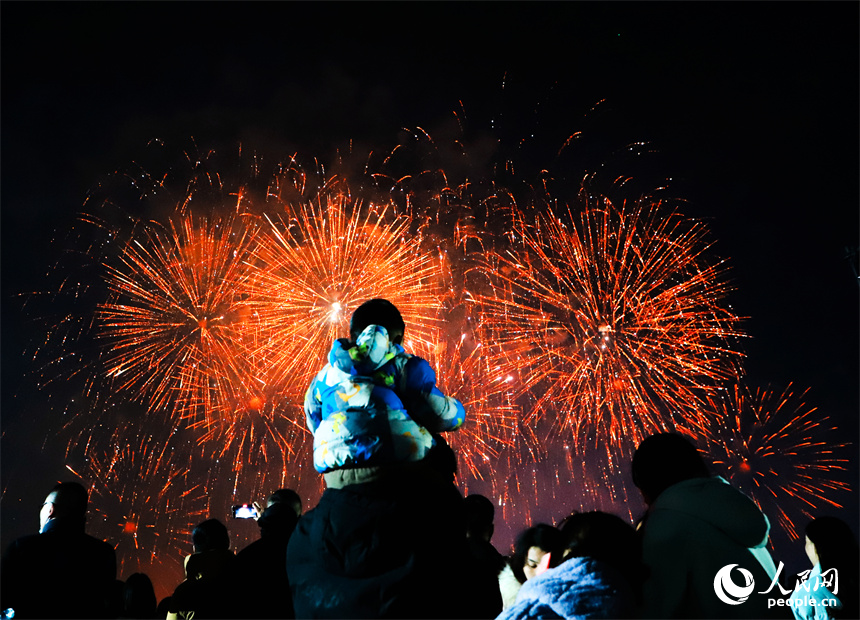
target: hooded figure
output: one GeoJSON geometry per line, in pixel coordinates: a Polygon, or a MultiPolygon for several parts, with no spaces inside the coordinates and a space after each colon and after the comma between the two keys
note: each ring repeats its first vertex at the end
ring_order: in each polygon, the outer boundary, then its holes
{"type": "Polygon", "coordinates": [[[785,616],[785,608],[768,608],[768,600],[774,593],[762,594],[770,588],[776,573],[775,564],[766,548],[770,526],[766,517],[751,499],[719,477],[711,477],[695,446],[680,435],[667,433],[651,436],[642,442],[633,458],[633,478],[650,507],[642,526],[643,561],[649,569],[649,576],[643,585],[643,618],[764,618],[785,616]]]}
{"type": "Polygon", "coordinates": [[[759,594],[769,588],[776,573],[772,558],[765,547],[768,541],[769,521],[751,499],[732,487],[721,477],[689,479],[665,490],[652,505],[644,527],[643,558],[651,573],[644,586],[646,617],[673,618],[758,618],[773,617],[774,613],[767,610],[767,596],[759,594]],[[714,584],[718,574],[723,575],[721,584],[728,583],[726,579],[748,591],[746,601],[725,591],[722,598],[717,590],[726,588],[714,584]],[[746,573],[752,576],[752,584],[746,585],[746,573]],[[719,572],[732,564],[732,569],[719,572]]]}

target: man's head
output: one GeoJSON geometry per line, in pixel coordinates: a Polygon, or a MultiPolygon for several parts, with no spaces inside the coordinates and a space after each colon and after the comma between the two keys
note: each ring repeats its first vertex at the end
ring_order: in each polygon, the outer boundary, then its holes
{"type": "Polygon", "coordinates": [[[195,552],[197,553],[220,549],[225,550],[230,548],[229,537],[228,531],[225,525],[217,519],[208,519],[195,527],[192,533],[192,540],[195,552]]]}
{"type": "Polygon", "coordinates": [[[272,506],[277,503],[284,503],[291,507],[296,514],[296,516],[301,516],[302,512],[302,502],[300,497],[297,492],[291,489],[283,488],[285,489],[279,489],[271,494],[267,501],[267,508],[272,506]]]}
{"type": "Polygon", "coordinates": [[[632,480],[642,494],[644,501],[650,505],[667,488],[684,480],[709,476],[708,468],[695,446],[684,436],[674,433],[660,433],[648,437],[641,442],[632,458],[632,480]]]}
{"type": "Polygon", "coordinates": [[[368,325],[378,325],[386,328],[391,342],[401,345],[405,329],[405,323],[397,307],[387,300],[376,298],[363,303],[353,313],[350,323],[350,336],[353,342],[368,325]]]}
{"type": "Polygon", "coordinates": [[[88,500],[87,489],[77,482],[65,482],[56,485],[47,496],[40,510],[40,531],[42,531],[49,522],[55,520],[83,525],[85,523],[88,500]]]}

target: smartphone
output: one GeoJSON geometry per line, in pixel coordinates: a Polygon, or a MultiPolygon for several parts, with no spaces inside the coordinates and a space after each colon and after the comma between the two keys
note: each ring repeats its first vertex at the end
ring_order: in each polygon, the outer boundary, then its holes
{"type": "Polygon", "coordinates": [[[255,507],[249,503],[239,505],[234,505],[232,508],[232,517],[235,518],[246,519],[251,518],[255,519],[259,516],[255,507]]]}

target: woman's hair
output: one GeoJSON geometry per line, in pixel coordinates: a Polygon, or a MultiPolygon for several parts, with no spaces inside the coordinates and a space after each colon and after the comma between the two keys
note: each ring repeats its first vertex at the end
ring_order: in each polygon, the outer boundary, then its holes
{"type": "Polygon", "coordinates": [[[540,523],[521,532],[515,543],[513,553],[510,558],[511,569],[520,583],[525,583],[526,577],[523,570],[530,547],[537,547],[552,554],[553,565],[560,561],[560,556],[563,549],[563,537],[561,532],[553,526],[544,523],[540,523]]]}
{"type": "Polygon", "coordinates": [[[645,575],[645,568],[642,562],[641,540],[632,525],[615,515],[599,511],[572,514],[564,519],[559,528],[564,538],[565,548],[565,559],[576,557],[587,557],[610,565],[624,575],[633,590],[637,600],[641,600],[641,588],[645,575]]]}
{"type": "Polygon", "coordinates": [[[152,618],[156,617],[157,609],[157,601],[152,582],[150,578],[144,573],[133,573],[126,581],[124,585],[123,596],[124,597],[123,606],[124,612],[123,617],[128,618],[152,618]]]}

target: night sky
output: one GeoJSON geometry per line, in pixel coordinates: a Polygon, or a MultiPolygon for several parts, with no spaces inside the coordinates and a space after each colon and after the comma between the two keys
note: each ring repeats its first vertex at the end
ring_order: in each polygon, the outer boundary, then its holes
{"type": "Polygon", "coordinates": [[[405,127],[445,133],[458,113],[468,118],[468,142],[490,162],[515,159],[525,179],[547,167],[556,176],[577,179],[608,161],[645,186],[668,179],[672,194],[685,198],[684,214],[709,222],[719,254],[730,259],[734,310],[744,318],[747,385],[808,388],[807,401],[827,413],[851,447],[853,492],[840,516],[857,523],[858,387],[858,264],[845,253],[858,245],[858,58],[858,4],[853,2],[683,3],[108,3],[2,2],[2,473],[2,545],[37,528],[38,505],[54,481],[64,477],[63,446],[52,440],[61,407],[36,390],[31,355],[43,332],[23,304],[29,292],[41,290],[91,187],[141,157],[151,140],[216,148],[257,149],[283,157],[298,153],[327,162],[336,152],[393,149],[405,127]],[[613,155],[633,142],[646,142],[651,153],[639,159],[620,160],[613,155]],[[576,130],[584,134],[564,163],[555,158],[560,146],[576,130]]]}

